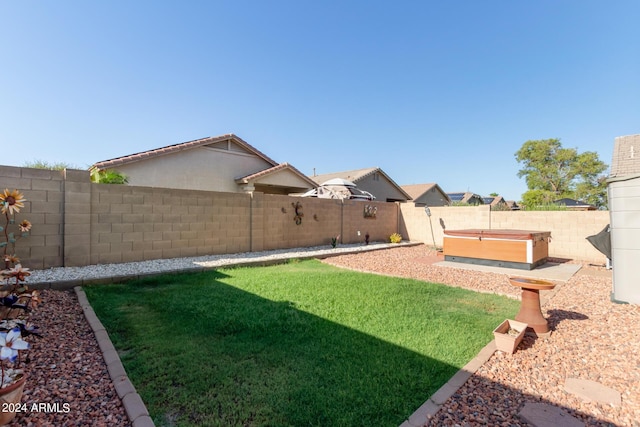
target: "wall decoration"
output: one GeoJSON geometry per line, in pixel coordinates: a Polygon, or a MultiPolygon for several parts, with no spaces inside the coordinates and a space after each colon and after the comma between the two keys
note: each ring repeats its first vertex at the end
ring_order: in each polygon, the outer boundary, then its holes
{"type": "Polygon", "coordinates": [[[377,207],[372,205],[365,205],[363,214],[364,218],[368,218],[375,219],[377,214],[377,207]]]}
{"type": "Polygon", "coordinates": [[[294,222],[295,220],[296,225],[301,225],[302,221],[302,217],[305,215],[302,212],[302,206],[300,202],[295,202],[297,203],[292,203],[292,205],[295,211],[294,222]]]}

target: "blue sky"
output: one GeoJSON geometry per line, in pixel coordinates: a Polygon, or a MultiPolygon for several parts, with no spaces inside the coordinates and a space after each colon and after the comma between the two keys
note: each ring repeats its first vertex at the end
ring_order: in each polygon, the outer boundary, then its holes
{"type": "Polygon", "coordinates": [[[564,146],[595,152],[610,165],[615,136],[640,133],[640,1],[512,1],[245,1],[22,1],[0,2],[0,146],[4,155],[0,164],[18,166],[36,160],[68,163],[83,168],[102,160],[200,138],[234,133],[278,162],[288,162],[309,175],[380,166],[398,184],[437,182],[446,192],[471,191],[485,195],[496,191],[506,198],[519,200],[527,185],[518,176],[514,154],[526,140],[560,138],[564,146]]]}

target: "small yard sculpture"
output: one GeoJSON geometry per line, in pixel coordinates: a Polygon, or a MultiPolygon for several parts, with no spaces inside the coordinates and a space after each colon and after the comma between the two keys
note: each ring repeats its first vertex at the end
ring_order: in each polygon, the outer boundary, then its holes
{"type": "Polygon", "coordinates": [[[377,207],[372,205],[365,205],[363,214],[364,218],[369,218],[373,219],[376,218],[377,212],[377,207]]]}
{"type": "Polygon", "coordinates": [[[295,220],[296,225],[301,225],[302,221],[302,217],[305,215],[302,212],[302,206],[300,202],[295,202],[297,203],[292,203],[292,205],[295,211],[294,222],[295,220]]]}

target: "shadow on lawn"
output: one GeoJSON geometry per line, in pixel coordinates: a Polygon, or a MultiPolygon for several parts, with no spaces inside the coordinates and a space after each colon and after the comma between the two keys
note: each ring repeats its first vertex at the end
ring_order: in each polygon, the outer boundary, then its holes
{"type": "MultiPolygon", "coordinates": [[[[126,284],[134,289],[133,299],[122,299],[116,311],[113,306],[102,306],[98,297],[94,306],[99,317],[119,316],[120,327],[131,328],[133,336],[153,334],[160,339],[167,335],[166,345],[158,348],[138,347],[135,339],[126,342],[128,352],[123,361],[130,377],[141,395],[157,425],[231,426],[235,425],[308,426],[398,426],[457,372],[458,368],[303,311],[290,301],[272,301],[220,282],[223,275],[209,272],[207,282],[196,286],[198,299],[191,298],[194,288],[176,292],[175,279],[169,276],[126,284]],[[126,319],[136,319],[133,312],[143,313],[144,322],[127,324],[126,319]]],[[[445,423],[454,419],[468,424],[469,410],[486,417],[486,422],[520,421],[517,413],[526,400],[540,402],[540,398],[495,383],[488,388],[504,391],[490,396],[454,395],[460,406],[455,414],[439,413],[435,420],[445,423]],[[523,403],[513,406],[513,413],[493,413],[492,407],[504,398],[523,403]]],[[[584,419],[590,417],[565,408],[559,408],[584,419]]]]}
{"type": "Polygon", "coordinates": [[[189,423],[193,425],[318,425],[399,425],[411,415],[426,399],[457,372],[458,368],[303,311],[290,301],[272,301],[223,283],[209,271],[206,285],[176,293],[175,278],[159,278],[116,286],[127,286],[134,289],[131,298],[118,299],[117,307],[101,305],[103,298],[87,289],[87,294],[106,327],[110,330],[109,309],[120,324],[120,331],[130,331],[131,336],[167,336],[167,344],[155,349],[138,343],[135,338],[125,338],[127,352],[122,361],[157,425],[189,423]],[[189,298],[195,291],[198,299],[189,298]]]}

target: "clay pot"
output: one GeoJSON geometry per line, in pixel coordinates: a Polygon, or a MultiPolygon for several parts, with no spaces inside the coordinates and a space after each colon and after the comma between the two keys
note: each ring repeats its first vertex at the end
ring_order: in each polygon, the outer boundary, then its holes
{"type": "Polygon", "coordinates": [[[17,412],[13,409],[21,400],[26,380],[26,374],[23,374],[19,380],[8,386],[0,389],[0,425],[3,426],[14,420],[17,412]]]}
{"type": "Polygon", "coordinates": [[[526,331],[528,325],[525,323],[507,319],[498,326],[493,332],[497,349],[506,353],[510,354],[514,353],[516,348],[522,340],[526,331]],[[516,334],[509,334],[509,330],[515,330],[519,332],[516,334]]]}

